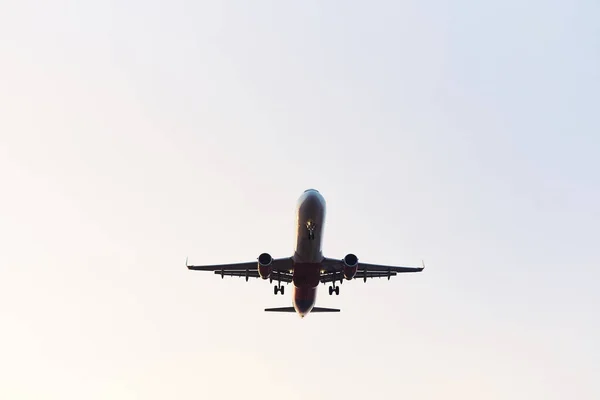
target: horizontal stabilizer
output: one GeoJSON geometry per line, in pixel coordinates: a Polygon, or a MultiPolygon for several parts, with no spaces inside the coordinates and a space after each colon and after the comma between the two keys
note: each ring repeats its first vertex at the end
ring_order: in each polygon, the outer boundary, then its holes
{"type": "Polygon", "coordinates": [[[340,309],[325,308],[319,307],[314,307],[311,311],[311,313],[320,312],[340,312],[340,309]]]}
{"type": "MultiPolygon", "coordinates": [[[[268,308],[263,311],[270,312],[289,312],[294,313],[297,311],[292,307],[282,307],[278,308],[268,308]]],[[[311,311],[311,313],[320,312],[340,312],[340,309],[325,308],[319,307],[313,307],[311,311]]]]}
{"type": "Polygon", "coordinates": [[[270,312],[291,312],[295,313],[297,311],[293,308],[295,307],[282,307],[278,308],[268,308],[263,311],[270,312]]]}

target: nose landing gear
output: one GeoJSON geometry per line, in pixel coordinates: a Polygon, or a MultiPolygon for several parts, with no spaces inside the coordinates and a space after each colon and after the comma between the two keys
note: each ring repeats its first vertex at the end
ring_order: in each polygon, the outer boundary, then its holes
{"type": "Polygon", "coordinates": [[[278,286],[274,286],[274,295],[277,295],[279,293],[284,294],[284,286],[280,285],[278,286]]]}
{"type": "Polygon", "coordinates": [[[310,240],[314,240],[315,238],[314,231],[316,227],[316,226],[312,221],[308,221],[306,224],[306,225],[308,232],[308,239],[310,240]]]}

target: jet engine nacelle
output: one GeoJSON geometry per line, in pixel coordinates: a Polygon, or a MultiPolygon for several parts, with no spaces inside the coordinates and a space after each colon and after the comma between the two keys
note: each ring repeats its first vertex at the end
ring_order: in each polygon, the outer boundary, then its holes
{"type": "Polygon", "coordinates": [[[268,279],[270,276],[272,271],[272,267],[273,259],[270,254],[266,253],[262,253],[258,258],[258,270],[259,274],[262,279],[268,279]]]}
{"type": "Polygon", "coordinates": [[[352,254],[348,254],[342,259],[343,265],[343,270],[344,278],[348,280],[353,279],[356,274],[358,266],[358,259],[356,255],[352,254]]]}

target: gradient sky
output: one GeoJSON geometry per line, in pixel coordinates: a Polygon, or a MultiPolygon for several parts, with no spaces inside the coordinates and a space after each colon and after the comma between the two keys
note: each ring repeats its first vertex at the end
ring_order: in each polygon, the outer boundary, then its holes
{"type": "Polygon", "coordinates": [[[402,2],[176,1],[2,1],[0,10],[0,399],[333,399],[600,399],[599,235],[600,215],[600,4],[596,1],[406,1],[402,2]],[[274,296],[268,282],[227,279],[185,269],[185,256],[196,264],[253,260],[263,251],[279,258],[293,254],[295,201],[309,186],[319,189],[329,204],[324,249],[326,256],[341,257],[351,251],[367,262],[427,266],[425,272],[379,281],[344,283],[340,296],[330,297],[321,285],[316,305],[342,308],[341,314],[298,316],[263,313],[265,307],[290,306],[290,286],[284,296],[274,296]]]}

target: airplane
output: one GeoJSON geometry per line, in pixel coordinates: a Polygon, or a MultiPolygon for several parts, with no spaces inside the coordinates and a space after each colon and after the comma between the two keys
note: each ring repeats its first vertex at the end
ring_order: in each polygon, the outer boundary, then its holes
{"type": "Polygon", "coordinates": [[[212,271],[223,278],[227,276],[244,277],[247,282],[251,278],[261,278],[272,283],[275,279],[274,294],[284,294],[282,283],[293,283],[292,307],[266,308],[265,312],[295,312],[302,318],[311,313],[340,312],[339,309],[315,307],[317,290],[319,283],[332,283],[329,287],[329,295],[340,293],[340,288],[335,282],[342,284],[344,280],[363,279],[364,283],[369,278],[390,278],[400,273],[419,272],[425,269],[424,261],[421,267],[379,265],[359,262],[357,256],[351,253],[340,260],[324,257],[321,250],[326,211],[326,201],[317,189],[309,189],[304,191],[298,200],[296,209],[297,229],[296,247],[292,257],[274,259],[269,253],[261,253],[256,261],[228,264],[195,266],[186,264],[188,270],[212,271]]]}

